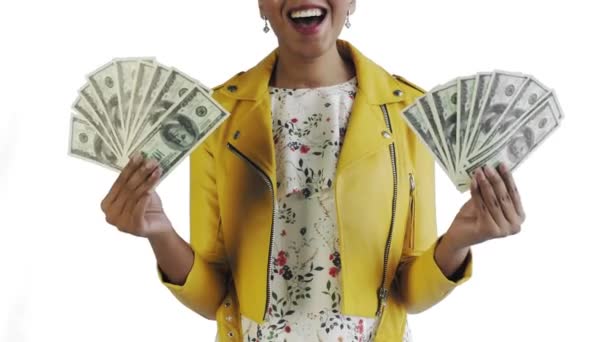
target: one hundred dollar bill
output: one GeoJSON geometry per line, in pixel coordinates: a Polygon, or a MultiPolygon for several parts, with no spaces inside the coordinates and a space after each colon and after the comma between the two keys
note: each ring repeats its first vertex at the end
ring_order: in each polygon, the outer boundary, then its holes
{"type": "MultiPolygon", "coordinates": [[[[80,117],[85,118],[99,133],[101,137],[105,140],[107,145],[118,155],[122,153],[116,141],[112,137],[110,129],[107,128],[108,121],[99,110],[92,106],[90,101],[87,101],[82,88],[77,98],[72,105],[72,110],[80,115],[80,117]]],[[[89,91],[91,90],[89,85],[89,91]]]]}
{"type": "Polygon", "coordinates": [[[473,103],[475,86],[479,75],[474,75],[467,77],[459,78],[457,81],[457,91],[458,95],[457,104],[457,116],[458,120],[457,127],[457,163],[456,168],[459,169],[460,163],[464,156],[463,155],[464,146],[466,142],[466,136],[469,120],[469,116],[473,103]]]}
{"type": "Polygon", "coordinates": [[[459,143],[458,138],[458,131],[457,127],[458,123],[457,112],[458,96],[457,92],[458,90],[457,81],[452,81],[445,85],[437,88],[429,93],[426,97],[428,100],[436,126],[439,131],[439,135],[444,145],[444,149],[451,163],[454,174],[458,171],[456,167],[458,158],[457,153],[459,143]]]}
{"type": "Polygon", "coordinates": [[[228,113],[223,110],[221,106],[214,101],[205,89],[196,86],[185,94],[181,100],[171,106],[163,118],[141,144],[136,147],[134,151],[141,153],[148,158],[152,158],[158,161],[163,173],[161,179],[165,177],[195,148],[228,117],[228,113]]]}
{"type": "MultiPolygon", "coordinates": [[[[138,124],[142,114],[142,108],[145,95],[152,81],[157,65],[143,61],[139,61],[135,75],[132,95],[129,103],[130,111],[128,115],[133,129],[137,129],[138,124]]],[[[128,141],[127,143],[127,148],[130,146],[128,141]]]]}
{"type": "Polygon", "coordinates": [[[417,102],[420,108],[420,113],[424,116],[424,121],[428,126],[428,127],[433,134],[433,136],[436,140],[437,148],[441,154],[448,171],[449,176],[453,174],[455,169],[449,153],[443,139],[442,128],[438,120],[433,113],[430,103],[431,99],[426,96],[419,98],[417,102]]]}
{"type": "Polygon", "coordinates": [[[481,144],[486,138],[490,131],[514,98],[518,91],[527,79],[526,75],[500,71],[495,71],[491,82],[478,118],[479,124],[476,130],[472,132],[472,138],[470,144],[469,156],[480,148],[481,144]]]}
{"type": "Polygon", "coordinates": [[[118,97],[118,76],[116,66],[113,62],[111,62],[104,65],[90,74],[87,78],[94,90],[95,99],[101,104],[101,108],[108,119],[110,124],[110,127],[113,131],[119,145],[124,147],[125,139],[125,133],[122,115],[120,111],[118,97]]]}
{"type": "Polygon", "coordinates": [[[418,102],[418,100],[403,110],[402,114],[416,135],[431,152],[440,166],[447,174],[451,173],[446,163],[438,141],[434,131],[432,131],[431,126],[422,110],[422,109],[418,102]]]}
{"type": "Polygon", "coordinates": [[[71,115],[69,154],[71,155],[117,171],[121,170],[124,165],[121,165],[119,156],[110,148],[94,126],[78,114],[71,115]]]}
{"type": "MultiPolygon", "coordinates": [[[[479,126],[480,115],[484,100],[489,88],[489,84],[493,81],[494,73],[479,73],[477,76],[473,96],[473,102],[470,109],[466,132],[465,142],[461,154],[461,161],[464,161],[470,154],[472,136],[479,126]]],[[[462,165],[458,166],[462,168],[462,165]]]]}
{"type": "Polygon", "coordinates": [[[483,142],[480,142],[480,146],[475,153],[478,154],[483,154],[492,143],[496,141],[507,132],[512,125],[516,125],[523,116],[548,94],[552,91],[533,77],[529,77],[514,98],[495,123],[483,142]]]}
{"type": "Polygon", "coordinates": [[[155,59],[151,57],[146,57],[144,58],[116,58],[112,60],[116,66],[118,82],[118,101],[121,114],[123,120],[126,139],[124,141],[128,143],[131,125],[133,119],[130,115],[131,111],[130,105],[134,89],[138,65],[142,61],[149,63],[154,63],[155,59]]]}
{"type": "Polygon", "coordinates": [[[482,166],[487,165],[491,167],[496,167],[501,162],[505,163],[509,170],[514,171],[525,159],[529,154],[537,148],[542,141],[559,126],[562,115],[561,108],[555,96],[549,96],[532,110],[526,114],[524,119],[518,125],[512,126],[502,139],[494,143],[485,155],[480,155],[472,159],[466,167],[467,174],[471,175],[474,170],[482,166]]]}
{"type": "MultiPolygon", "coordinates": [[[[180,101],[193,89],[198,86],[196,82],[175,69],[172,69],[167,79],[155,98],[151,102],[149,108],[147,108],[145,117],[143,117],[141,123],[138,123],[136,128],[129,143],[130,146],[139,146],[141,143],[169,113],[168,109],[180,101]]],[[[198,87],[207,93],[206,89],[198,87]]]]}

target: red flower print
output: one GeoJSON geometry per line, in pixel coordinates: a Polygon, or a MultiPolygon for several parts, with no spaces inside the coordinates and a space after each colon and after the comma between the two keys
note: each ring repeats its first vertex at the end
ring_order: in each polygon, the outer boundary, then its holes
{"type": "Polygon", "coordinates": [[[333,260],[334,259],[334,255],[332,254],[330,254],[329,259],[329,260],[333,260]]]}
{"type": "Polygon", "coordinates": [[[360,334],[364,333],[363,332],[363,320],[360,319],[358,322],[357,326],[356,327],[356,331],[360,334]]]}
{"type": "Polygon", "coordinates": [[[286,251],[280,251],[276,260],[277,265],[282,267],[283,266],[287,263],[287,258],[285,252],[286,251]]]}
{"type": "Polygon", "coordinates": [[[301,153],[304,154],[308,153],[310,151],[310,147],[306,145],[301,145],[300,150],[301,153]]]}
{"type": "Polygon", "coordinates": [[[329,271],[329,274],[333,277],[335,278],[337,275],[339,271],[340,270],[336,267],[331,267],[329,271]]]}
{"type": "Polygon", "coordinates": [[[291,330],[290,326],[286,326],[285,328],[285,332],[288,333],[292,332],[291,331],[291,330]]]}
{"type": "Polygon", "coordinates": [[[297,123],[298,121],[298,119],[296,118],[292,118],[291,121],[293,123],[297,123]]]}

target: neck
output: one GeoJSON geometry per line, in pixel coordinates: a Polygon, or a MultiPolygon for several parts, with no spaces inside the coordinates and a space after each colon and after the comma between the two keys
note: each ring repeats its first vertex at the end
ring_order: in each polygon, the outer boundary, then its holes
{"type": "Polygon", "coordinates": [[[342,58],[339,53],[336,46],[320,56],[310,58],[297,55],[289,51],[285,48],[279,47],[278,54],[278,59],[271,84],[276,87],[283,88],[314,88],[334,85],[349,81],[355,74],[354,67],[352,63],[342,58]]]}

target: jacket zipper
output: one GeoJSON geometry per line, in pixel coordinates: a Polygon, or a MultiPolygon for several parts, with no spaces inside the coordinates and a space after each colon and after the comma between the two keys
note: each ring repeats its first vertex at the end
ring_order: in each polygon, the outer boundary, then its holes
{"type": "MultiPolygon", "coordinates": [[[[389,148],[393,178],[393,194],[391,216],[389,231],[384,251],[384,255],[382,277],[382,283],[378,290],[378,309],[376,314],[378,318],[381,318],[388,299],[389,291],[387,287],[388,265],[393,234],[396,212],[398,188],[398,178],[395,147],[394,142],[389,145],[389,148]]],[[[384,119],[388,130],[392,134],[392,127],[388,111],[386,105],[382,105],[381,108],[384,115],[384,119]]]]}
{"type": "Polygon", "coordinates": [[[414,213],[415,207],[415,203],[413,194],[415,190],[415,180],[413,174],[409,173],[410,190],[409,193],[409,214],[408,225],[409,231],[408,242],[408,246],[411,251],[414,247],[415,233],[414,227],[415,221],[414,213]]]}
{"type": "Polygon", "coordinates": [[[249,165],[261,176],[271,192],[272,202],[272,211],[273,211],[270,235],[270,241],[268,254],[267,273],[266,303],[264,309],[263,319],[266,321],[271,295],[271,282],[270,278],[271,274],[272,252],[274,244],[274,232],[276,217],[276,205],[275,194],[271,178],[257,165],[250,159],[232,145],[229,142],[227,145],[229,150],[235,154],[249,165]]]}

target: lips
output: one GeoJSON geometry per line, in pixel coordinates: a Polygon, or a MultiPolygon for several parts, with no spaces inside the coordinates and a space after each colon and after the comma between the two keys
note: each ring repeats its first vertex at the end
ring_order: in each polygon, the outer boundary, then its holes
{"type": "Polygon", "coordinates": [[[294,28],[299,32],[303,34],[313,34],[318,32],[320,26],[323,22],[327,14],[327,10],[321,7],[313,6],[301,6],[296,8],[289,10],[288,14],[289,20],[294,28]]]}

